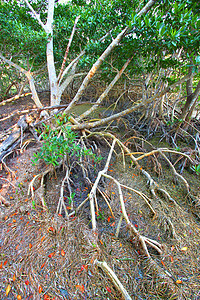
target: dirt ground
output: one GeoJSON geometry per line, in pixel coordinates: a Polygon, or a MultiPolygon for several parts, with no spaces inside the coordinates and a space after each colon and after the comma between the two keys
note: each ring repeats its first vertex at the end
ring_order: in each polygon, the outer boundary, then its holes
{"type": "MultiPolygon", "coordinates": [[[[60,195],[61,183],[65,175],[62,167],[58,170],[56,176],[53,172],[45,177],[45,192],[40,185],[40,177],[35,181],[33,186],[34,196],[27,193],[30,182],[36,176],[45,170],[46,166],[42,162],[35,166],[31,162],[33,155],[39,148],[41,144],[35,141],[29,132],[22,147],[12,152],[1,165],[0,182],[1,195],[9,202],[10,206],[0,205],[0,299],[124,299],[107,274],[97,267],[96,260],[107,262],[131,297],[136,300],[159,299],[179,299],[200,300],[200,219],[193,206],[188,200],[184,188],[180,182],[175,182],[172,173],[162,160],[162,171],[159,176],[153,170],[152,162],[147,158],[142,165],[150,172],[158,184],[168,191],[175,201],[171,202],[161,197],[153,199],[146,180],[127,158],[125,169],[121,157],[115,155],[109,166],[108,174],[113,176],[122,184],[145,193],[152,200],[151,204],[156,212],[156,218],[152,213],[143,199],[133,191],[122,188],[127,212],[131,221],[141,234],[162,243],[163,248],[163,255],[157,255],[156,250],[148,249],[156,265],[152,265],[142,254],[140,247],[129,235],[124,220],[122,224],[119,237],[115,237],[116,228],[120,218],[121,212],[118,191],[113,182],[106,180],[101,183],[103,189],[109,197],[109,202],[113,212],[114,218],[103,198],[98,194],[99,213],[96,217],[98,229],[94,234],[91,227],[90,207],[88,201],[84,204],[77,214],[73,214],[67,219],[63,213],[58,215],[56,211],[60,195]],[[43,196],[45,196],[46,210],[42,204],[43,196]]],[[[8,105],[0,107],[0,122],[1,138],[5,133],[8,135],[12,126],[17,123],[22,111],[29,110],[35,106],[29,96],[8,105]]],[[[75,194],[74,202],[75,208],[87,197],[90,187],[84,183],[83,179],[78,171],[74,170],[72,174],[72,187],[75,194]]],[[[199,175],[193,174],[189,168],[184,170],[183,175],[189,183],[192,193],[200,202],[200,184],[199,175]]],[[[97,170],[91,172],[93,180],[104,166],[109,150],[108,144],[102,142],[98,147],[103,159],[97,170]]],[[[49,98],[48,93],[40,94],[43,105],[48,105],[49,98]]],[[[69,212],[67,187],[64,192],[66,206],[69,212]]],[[[120,132],[115,132],[121,139],[120,132]]]]}

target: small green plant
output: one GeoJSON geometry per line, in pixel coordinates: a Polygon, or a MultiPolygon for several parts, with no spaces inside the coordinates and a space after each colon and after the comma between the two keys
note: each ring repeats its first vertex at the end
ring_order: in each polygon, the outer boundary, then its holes
{"type": "Polygon", "coordinates": [[[200,164],[198,165],[192,166],[191,169],[197,174],[195,175],[200,175],[200,164]]]}
{"type": "Polygon", "coordinates": [[[91,149],[85,149],[80,146],[77,141],[78,135],[71,130],[70,126],[64,126],[68,117],[59,115],[54,117],[59,127],[55,129],[53,129],[48,125],[43,124],[44,128],[44,132],[41,135],[43,142],[41,149],[36,153],[34,153],[34,158],[32,161],[34,165],[40,161],[38,160],[42,160],[48,165],[52,165],[54,169],[61,163],[59,162],[66,160],[70,165],[70,157],[75,156],[79,158],[82,156],[87,157],[91,157],[97,164],[103,157],[98,157],[93,153],[91,149]]]}
{"type": "Polygon", "coordinates": [[[70,206],[76,194],[73,192],[70,197],[67,197],[69,201],[69,206],[70,206]]]}

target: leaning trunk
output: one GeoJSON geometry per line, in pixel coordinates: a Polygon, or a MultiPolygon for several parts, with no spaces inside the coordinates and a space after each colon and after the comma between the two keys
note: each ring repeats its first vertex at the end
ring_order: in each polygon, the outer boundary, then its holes
{"type": "Polygon", "coordinates": [[[197,86],[195,90],[192,94],[188,95],[187,100],[184,107],[182,112],[181,117],[182,120],[186,120],[187,117],[187,120],[189,115],[191,116],[192,113],[194,109],[195,105],[196,102],[200,93],[200,81],[199,81],[197,86]]]}

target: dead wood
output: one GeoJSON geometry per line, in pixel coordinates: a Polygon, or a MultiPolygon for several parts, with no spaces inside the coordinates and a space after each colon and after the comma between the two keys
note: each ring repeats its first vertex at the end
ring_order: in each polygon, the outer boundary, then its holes
{"type": "Polygon", "coordinates": [[[0,161],[2,161],[3,157],[8,153],[12,151],[18,145],[23,142],[23,132],[29,127],[29,123],[30,125],[32,119],[27,115],[21,117],[18,122],[14,127],[14,128],[8,138],[4,141],[2,143],[0,146],[0,161]]]}

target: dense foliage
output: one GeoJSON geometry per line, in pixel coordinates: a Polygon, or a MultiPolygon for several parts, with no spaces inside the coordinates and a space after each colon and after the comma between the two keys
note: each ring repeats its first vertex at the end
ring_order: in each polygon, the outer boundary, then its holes
{"type": "MultiPolygon", "coordinates": [[[[197,72],[200,59],[200,55],[199,51],[200,47],[200,22],[199,13],[200,5],[197,1],[189,0],[180,1],[182,0],[170,1],[168,0],[158,1],[148,14],[138,17],[137,13],[144,5],[147,1],[142,2],[138,0],[120,1],[121,0],[110,1],[106,0],[90,1],[84,1],[70,1],[65,4],[55,3],[53,32],[54,42],[54,56],[56,68],[58,71],[63,59],[70,34],[72,30],[75,18],[80,15],[76,31],[68,57],[68,63],[79,54],[81,50],[86,49],[86,54],[79,60],[79,68],[89,68],[125,26],[129,26],[130,29],[120,44],[103,64],[103,70],[102,75],[104,80],[109,81],[113,78],[112,73],[121,68],[127,59],[133,56],[132,62],[130,63],[128,72],[130,76],[137,74],[146,74],[150,72],[158,73],[160,69],[168,69],[175,70],[178,77],[188,72],[188,66],[193,66],[193,72],[197,72]],[[107,37],[103,40],[99,41],[103,36],[107,37]]],[[[23,67],[36,71],[46,64],[46,45],[48,38],[43,29],[33,17],[28,7],[24,1],[1,1],[0,8],[0,35],[1,51],[4,56],[15,61],[23,67]]],[[[47,4],[43,1],[30,1],[34,9],[39,15],[44,24],[47,16],[47,4]]],[[[170,73],[169,81],[177,75],[170,73]]]]}

